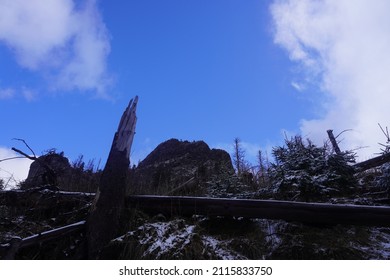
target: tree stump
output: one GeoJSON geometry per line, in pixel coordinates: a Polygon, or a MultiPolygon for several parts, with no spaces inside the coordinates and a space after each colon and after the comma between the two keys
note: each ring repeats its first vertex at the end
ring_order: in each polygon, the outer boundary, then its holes
{"type": "Polygon", "coordinates": [[[98,258],[99,253],[102,248],[109,243],[109,241],[116,237],[119,232],[120,219],[123,212],[125,203],[126,181],[127,173],[130,162],[130,152],[135,132],[136,120],[136,108],[138,100],[138,96],[133,100],[131,99],[128,106],[123,114],[117,131],[115,134],[110,152],[100,180],[99,188],[90,214],[87,220],[87,233],[88,255],[89,260],[98,258]]]}

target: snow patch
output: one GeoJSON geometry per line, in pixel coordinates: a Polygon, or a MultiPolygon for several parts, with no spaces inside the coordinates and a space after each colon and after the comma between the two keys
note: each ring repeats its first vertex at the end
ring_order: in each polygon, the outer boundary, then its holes
{"type": "Polygon", "coordinates": [[[136,238],[143,248],[142,258],[149,259],[163,259],[167,258],[174,259],[181,259],[184,257],[188,257],[191,252],[197,251],[198,254],[210,259],[246,259],[245,257],[229,249],[227,241],[221,241],[213,237],[205,235],[199,235],[196,231],[196,225],[188,225],[183,219],[173,220],[174,221],[164,222],[147,223],[128,233],[113,240],[113,242],[126,242],[126,239],[131,238],[136,238]]]}

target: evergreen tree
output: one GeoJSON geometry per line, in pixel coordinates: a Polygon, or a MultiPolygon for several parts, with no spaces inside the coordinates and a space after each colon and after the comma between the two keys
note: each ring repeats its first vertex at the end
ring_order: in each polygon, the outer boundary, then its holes
{"type": "Polygon", "coordinates": [[[273,148],[273,155],[276,162],[272,164],[270,172],[271,181],[274,188],[274,192],[277,198],[308,201],[318,200],[322,200],[332,195],[338,195],[347,191],[356,183],[353,175],[354,171],[350,164],[354,159],[354,155],[350,152],[343,152],[339,154],[333,154],[326,146],[318,147],[309,140],[305,142],[300,136],[296,136],[288,140],[286,138],[285,146],[273,148]]]}

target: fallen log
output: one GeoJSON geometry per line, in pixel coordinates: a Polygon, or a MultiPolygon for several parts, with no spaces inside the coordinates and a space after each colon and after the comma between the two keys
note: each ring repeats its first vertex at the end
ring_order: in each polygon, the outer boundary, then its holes
{"type": "MultiPolygon", "coordinates": [[[[218,216],[230,216],[250,218],[277,219],[310,223],[329,224],[353,224],[373,226],[390,226],[390,207],[376,206],[348,205],[316,203],[293,202],[287,201],[242,199],[229,199],[198,197],[194,197],[139,195],[126,197],[125,207],[130,208],[136,208],[140,210],[154,214],[163,213],[169,215],[181,215],[188,216],[195,215],[218,216]]],[[[52,192],[51,195],[66,199],[85,199],[88,201],[94,197],[93,193],[52,192]]],[[[18,200],[29,197],[29,193],[25,191],[1,191],[0,197],[9,197],[13,198],[17,193],[18,200]]],[[[388,203],[388,199],[374,200],[379,203],[388,203]]]]}
{"type": "Polygon", "coordinates": [[[46,210],[50,212],[54,215],[76,209],[79,209],[91,203],[95,195],[94,193],[78,193],[55,191],[45,189],[41,190],[37,189],[29,189],[25,190],[14,190],[0,191],[0,204],[23,212],[23,209],[33,215],[33,212],[46,211],[46,210]]]}
{"type": "Polygon", "coordinates": [[[187,197],[138,195],[127,197],[127,205],[153,214],[163,213],[167,215],[190,216],[195,215],[218,216],[270,219],[279,219],[287,221],[294,221],[313,224],[344,224],[374,226],[390,226],[390,207],[376,206],[340,205],[334,204],[312,203],[294,202],[270,200],[234,199],[207,198],[201,197],[187,197]]]}
{"type": "Polygon", "coordinates": [[[368,160],[355,164],[354,166],[357,172],[362,172],[371,168],[373,168],[384,164],[385,163],[390,162],[390,153],[389,153],[376,157],[372,158],[368,160]]]}
{"type": "Polygon", "coordinates": [[[59,239],[72,233],[83,231],[85,228],[85,221],[82,221],[72,224],[59,228],[39,233],[22,239],[20,238],[14,238],[8,243],[4,244],[0,244],[0,251],[6,251],[2,259],[14,259],[16,254],[20,249],[33,245],[40,244],[40,243],[54,240],[59,239]]]}

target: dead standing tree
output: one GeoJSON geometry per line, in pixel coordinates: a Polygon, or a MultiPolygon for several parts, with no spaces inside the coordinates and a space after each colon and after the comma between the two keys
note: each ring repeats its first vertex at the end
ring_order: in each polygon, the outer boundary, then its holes
{"type": "Polygon", "coordinates": [[[136,120],[136,110],[138,99],[137,95],[134,100],[132,99],[122,116],[117,132],[115,134],[110,152],[108,157],[107,162],[102,174],[98,191],[90,214],[87,220],[87,232],[88,254],[88,259],[96,259],[101,249],[112,239],[117,235],[119,231],[120,219],[123,212],[125,201],[126,180],[128,168],[130,163],[130,152],[135,132],[136,120]]]}
{"type": "Polygon", "coordinates": [[[235,138],[234,140],[233,149],[233,161],[238,175],[240,176],[246,168],[245,165],[245,153],[241,146],[241,141],[239,138],[235,138]]]}

